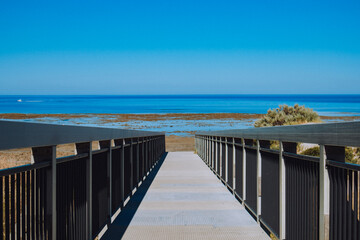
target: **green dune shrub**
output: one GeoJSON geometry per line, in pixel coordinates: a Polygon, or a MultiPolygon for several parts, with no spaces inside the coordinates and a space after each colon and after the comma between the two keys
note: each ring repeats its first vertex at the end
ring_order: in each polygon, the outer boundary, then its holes
{"type": "MultiPolygon", "coordinates": [[[[305,123],[314,122],[320,122],[320,118],[318,114],[311,109],[304,106],[300,106],[297,104],[294,105],[294,107],[290,106],[283,104],[285,105],[279,105],[279,107],[275,109],[269,109],[267,113],[261,118],[254,123],[254,127],[268,127],[272,126],[291,125],[301,124],[305,123]]],[[[269,148],[279,150],[279,143],[276,141],[271,141],[271,146],[269,148]]]]}
{"type": "Polygon", "coordinates": [[[313,122],[321,122],[320,118],[318,114],[310,108],[306,108],[305,106],[300,106],[297,104],[294,105],[294,107],[290,106],[284,104],[275,109],[269,109],[267,113],[261,118],[254,123],[254,127],[268,127],[272,126],[291,125],[301,124],[313,122]]]}

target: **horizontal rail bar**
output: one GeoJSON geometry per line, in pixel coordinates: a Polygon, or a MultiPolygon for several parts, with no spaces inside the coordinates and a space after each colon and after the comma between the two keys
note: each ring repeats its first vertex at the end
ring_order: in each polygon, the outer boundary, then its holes
{"type": "Polygon", "coordinates": [[[111,148],[112,150],[121,149],[122,147],[122,145],[118,145],[120,146],[114,146],[111,148]]]}
{"type": "Polygon", "coordinates": [[[0,177],[6,176],[10,175],[27,171],[30,171],[35,169],[39,169],[43,168],[48,167],[51,165],[50,161],[46,161],[42,162],[39,162],[39,163],[23,165],[21,166],[4,169],[0,169],[0,177]]]}
{"type": "Polygon", "coordinates": [[[264,127],[260,128],[241,129],[221,131],[201,132],[196,133],[197,136],[206,136],[229,137],[264,140],[276,140],[286,142],[301,142],[335,146],[360,146],[360,121],[351,121],[353,122],[330,123],[297,125],[287,126],[264,127]]]}
{"type": "Polygon", "coordinates": [[[164,136],[164,133],[160,132],[141,131],[135,130],[129,130],[110,128],[75,126],[69,126],[50,124],[10,121],[0,120],[0,150],[4,150],[17,148],[38,147],[64,144],[69,143],[77,143],[103,140],[118,139],[144,137],[164,136]]]}
{"type": "Polygon", "coordinates": [[[246,149],[250,149],[257,150],[257,147],[255,146],[246,145],[244,146],[246,149]]]}
{"type": "Polygon", "coordinates": [[[74,155],[58,158],[57,157],[56,163],[59,164],[75,160],[85,158],[89,156],[89,154],[87,153],[82,153],[80,154],[74,155]]]}
{"type": "Polygon", "coordinates": [[[102,148],[104,149],[95,150],[91,153],[94,155],[99,154],[109,151],[109,148],[102,148]]]}
{"type": "Polygon", "coordinates": [[[260,151],[269,153],[278,154],[279,154],[279,150],[277,150],[266,148],[261,148],[260,146],[260,151]]]}
{"type": "Polygon", "coordinates": [[[360,171],[360,165],[348,163],[345,163],[331,160],[327,160],[327,166],[331,166],[340,168],[354,171],[360,171]]]}
{"type": "Polygon", "coordinates": [[[295,158],[301,160],[315,162],[317,162],[317,164],[320,160],[320,158],[318,157],[303,155],[293,153],[283,152],[283,156],[285,156],[295,158]]]}

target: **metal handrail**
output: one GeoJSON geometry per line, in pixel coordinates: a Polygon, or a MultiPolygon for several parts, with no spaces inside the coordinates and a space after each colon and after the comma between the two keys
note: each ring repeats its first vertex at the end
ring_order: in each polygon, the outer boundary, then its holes
{"type": "Polygon", "coordinates": [[[360,235],[360,217],[358,208],[360,200],[360,165],[345,162],[345,147],[360,147],[360,121],[349,122],[270,127],[207,132],[198,132],[195,136],[195,141],[197,153],[209,167],[234,194],[259,222],[280,239],[349,239],[360,235]],[[297,154],[297,143],[310,143],[320,145],[320,157],[297,154]],[[280,149],[269,149],[271,141],[277,141],[280,149]],[[255,141],[256,145],[250,145],[255,141]],[[345,222],[337,219],[345,219],[345,222]]]}
{"type": "Polygon", "coordinates": [[[0,170],[0,207],[0,217],[5,221],[0,226],[0,237],[21,239],[30,238],[51,239],[94,239],[119,212],[128,199],[157,163],[165,151],[165,133],[106,128],[75,126],[66,126],[50,124],[31,123],[0,120],[0,150],[5,150],[17,148],[32,148],[31,152],[34,163],[22,166],[0,170]],[[58,158],[56,156],[56,145],[74,143],[77,151],[75,155],[58,158]],[[92,141],[99,141],[100,150],[92,150],[92,141]]]}
{"type": "Polygon", "coordinates": [[[344,146],[360,146],[360,121],[350,121],[352,122],[331,123],[309,124],[285,126],[266,127],[245,129],[237,129],[218,131],[198,132],[194,135],[198,136],[209,136],[239,138],[250,139],[273,140],[287,142],[298,142],[319,144],[323,145],[344,146]]]}
{"type": "Polygon", "coordinates": [[[36,147],[56,145],[71,143],[75,143],[116,139],[122,139],[146,137],[159,136],[166,135],[162,132],[157,132],[121,129],[115,128],[93,127],[79,126],[61,125],[12,121],[0,120],[0,150],[5,150],[19,148],[36,147]]]}

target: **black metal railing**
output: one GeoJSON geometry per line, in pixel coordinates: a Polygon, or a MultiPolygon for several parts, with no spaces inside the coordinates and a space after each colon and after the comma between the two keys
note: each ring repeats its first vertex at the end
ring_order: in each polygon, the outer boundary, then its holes
{"type": "Polygon", "coordinates": [[[359,207],[360,198],[359,189],[359,178],[360,166],[356,165],[340,163],[335,161],[328,160],[327,165],[329,170],[330,184],[330,197],[332,201],[330,203],[330,233],[331,239],[360,239],[359,207]]]}
{"type": "Polygon", "coordinates": [[[106,225],[111,224],[112,220],[117,214],[151,170],[165,151],[165,136],[161,133],[103,128],[65,126],[5,121],[0,121],[0,150],[28,147],[32,148],[33,163],[28,165],[0,170],[0,217],[2,221],[0,228],[0,239],[95,239],[106,225]],[[68,143],[75,143],[76,149],[76,155],[59,158],[56,158],[56,146],[68,143]],[[99,150],[92,150],[92,141],[99,141],[99,150]]]}
{"type": "Polygon", "coordinates": [[[295,156],[285,156],[284,152],[285,167],[286,169],[286,199],[285,203],[286,209],[286,236],[290,239],[318,239],[319,223],[319,158],[312,159],[310,158],[298,158],[295,156]],[[298,218],[293,216],[300,216],[298,218]]]}
{"type": "Polygon", "coordinates": [[[345,147],[360,147],[360,122],[345,122],[343,123],[318,124],[233,130],[201,133],[196,134],[196,147],[198,154],[211,169],[240,201],[254,218],[266,229],[280,239],[360,239],[360,181],[360,165],[352,164],[345,162],[345,147]],[[307,143],[319,145],[320,151],[320,156],[307,156],[297,153],[297,143],[307,143]],[[209,146],[214,146],[209,150],[209,146]]]}

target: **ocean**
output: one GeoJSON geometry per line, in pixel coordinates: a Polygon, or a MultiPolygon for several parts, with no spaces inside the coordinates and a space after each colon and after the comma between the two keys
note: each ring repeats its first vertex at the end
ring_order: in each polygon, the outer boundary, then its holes
{"type": "Polygon", "coordinates": [[[79,113],[136,113],[140,114],[149,113],[256,113],[266,113],[268,109],[277,107],[281,104],[295,105],[294,104],[304,105],[313,109],[321,115],[328,116],[360,116],[360,94],[358,95],[168,95],[135,95],[121,96],[99,95],[61,95],[45,96],[41,95],[37,96],[22,95],[0,96],[0,113],[68,113],[72,114],[79,113]]]}

